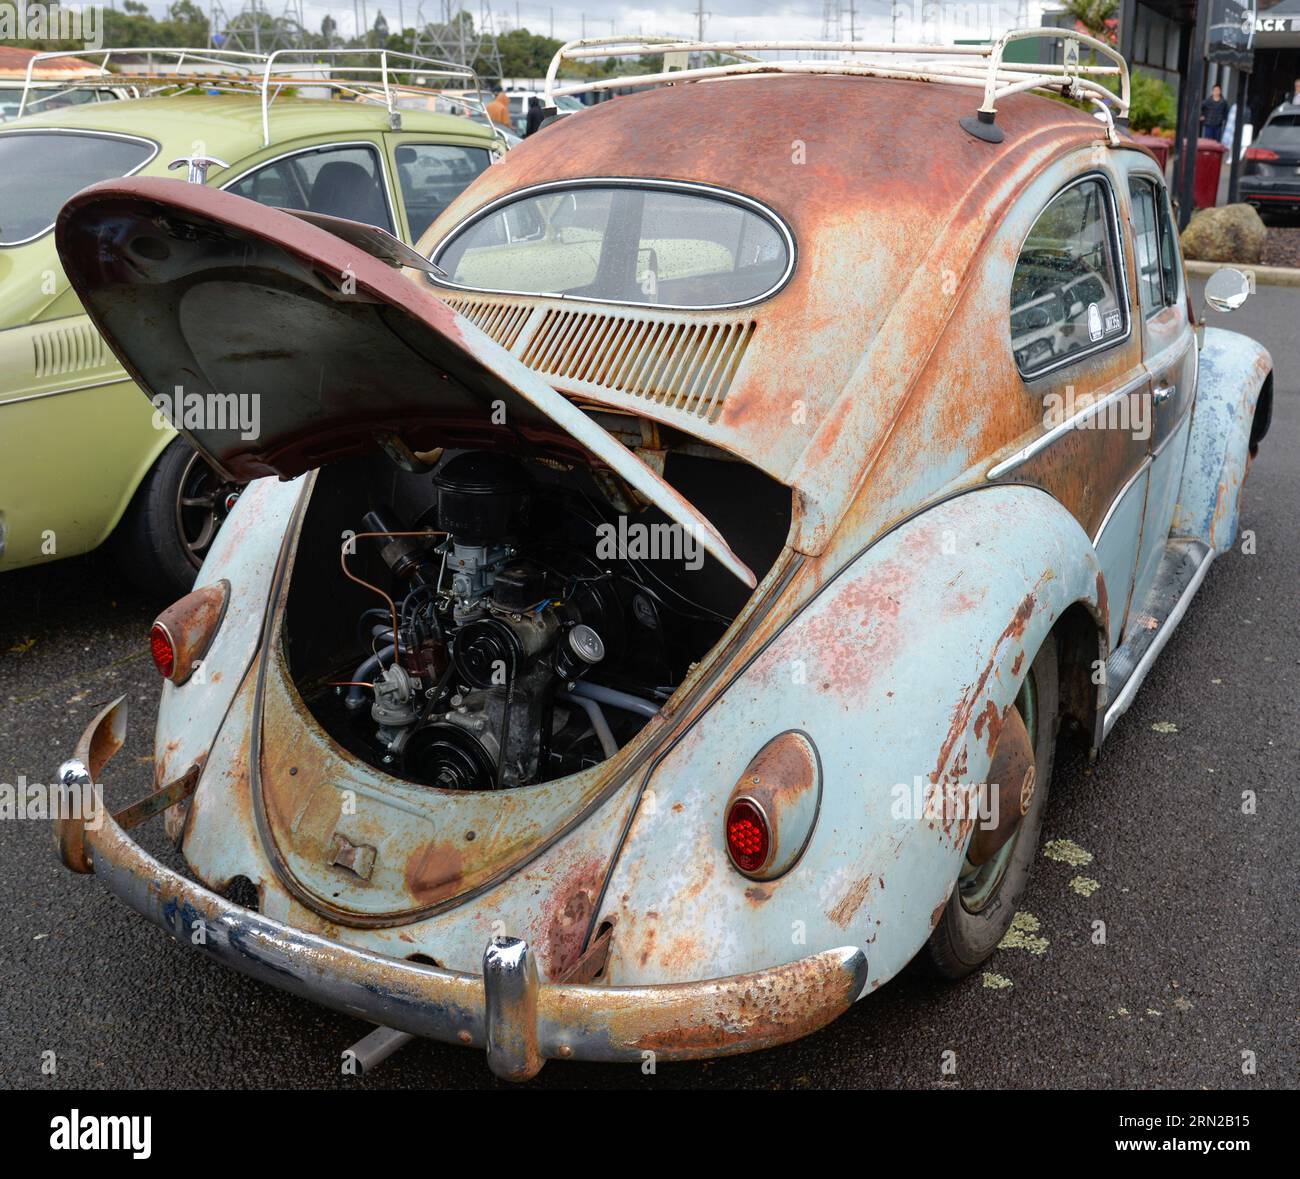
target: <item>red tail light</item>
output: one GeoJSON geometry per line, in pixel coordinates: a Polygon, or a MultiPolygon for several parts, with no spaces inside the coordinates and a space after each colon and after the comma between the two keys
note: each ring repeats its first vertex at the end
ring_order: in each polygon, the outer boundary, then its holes
{"type": "Polygon", "coordinates": [[[187,594],[169,607],[155,620],[150,632],[150,651],[155,665],[162,676],[179,685],[189,680],[200,660],[204,657],[223,619],[229,595],[229,582],[222,581],[187,594]]]}
{"type": "Polygon", "coordinates": [[[727,850],[732,861],[742,873],[752,874],[761,871],[769,859],[772,846],[772,833],[767,817],[760,806],[747,797],[741,797],[733,803],[726,817],[725,828],[727,850]]]}
{"type": "Polygon", "coordinates": [[[165,626],[159,622],[154,622],[150,632],[150,650],[153,661],[160,674],[165,678],[171,678],[175,667],[175,649],[172,639],[165,626]]]}
{"type": "Polygon", "coordinates": [[[1253,147],[1249,147],[1245,153],[1244,157],[1246,160],[1267,161],[1276,161],[1279,157],[1278,153],[1267,148],[1253,147]]]}

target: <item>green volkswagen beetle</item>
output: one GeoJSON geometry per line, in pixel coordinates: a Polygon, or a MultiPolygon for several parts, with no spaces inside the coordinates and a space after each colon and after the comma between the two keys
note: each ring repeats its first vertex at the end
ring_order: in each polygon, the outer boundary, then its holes
{"type": "Polygon", "coordinates": [[[257,93],[189,92],[67,108],[18,120],[0,130],[0,572],[87,552],[111,539],[133,580],[161,593],[187,590],[240,487],[222,481],[178,436],[163,414],[151,410],[94,328],[63,274],[51,233],[59,209],[72,194],[97,181],[131,175],[167,176],[170,165],[187,166],[190,177],[268,205],[374,223],[408,243],[417,239],[441,210],[504,149],[489,124],[468,117],[405,109],[395,114],[381,102],[278,97],[268,108],[257,93]]]}

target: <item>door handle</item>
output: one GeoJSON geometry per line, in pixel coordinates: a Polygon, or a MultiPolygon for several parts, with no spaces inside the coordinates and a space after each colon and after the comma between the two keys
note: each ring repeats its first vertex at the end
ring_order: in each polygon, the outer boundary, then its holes
{"type": "Polygon", "coordinates": [[[1153,387],[1153,400],[1156,405],[1164,404],[1174,396],[1177,390],[1176,384],[1172,384],[1162,385],[1158,384],[1153,387]]]}

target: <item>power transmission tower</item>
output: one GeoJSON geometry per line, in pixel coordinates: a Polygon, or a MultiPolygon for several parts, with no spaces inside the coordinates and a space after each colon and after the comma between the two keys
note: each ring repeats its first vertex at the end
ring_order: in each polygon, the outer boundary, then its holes
{"type": "Polygon", "coordinates": [[[413,50],[416,54],[477,68],[484,77],[494,79],[502,78],[501,60],[491,5],[487,0],[480,0],[476,21],[462,4],[449,0],[442,0],[437,4],[438,20],[429,20],[424,14],[424,0],[420,2],[416,14],[413,50]]]}
{"type": "MultiPolygon", "coordinates": [[[[824,0],[823,11],[823,19],[821,40],[831,42],[839,42],[843,40],[843,21],[842,6],[839,0],[824,0]]],[[[826,53],[819,53],[819,57],[839,56],[826,53]]]]}
{"type": "Polygon", "coordinates": [[[243,6],[230,17],[219,0],[213,0],[210,12],[209,47],[253,53],[268,53],[281,49],[297,49],[305,46],[302,0],[286,0],[280,17],[272,17],[265,0],[245,0],[243,6]]]}

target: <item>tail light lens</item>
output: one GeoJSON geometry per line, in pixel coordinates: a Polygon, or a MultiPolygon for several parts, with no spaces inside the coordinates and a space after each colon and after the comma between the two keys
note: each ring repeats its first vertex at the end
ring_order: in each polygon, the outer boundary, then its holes
{"type": "Polygon", "coordinates": [[[766,865],[772,852],[772,832],[767,816],[759,805],[749,797],[740,797],[733,802],[726,816],[726,844],[729,856],[738,870],[746,874],[758,874],[766,865]]]}
{"type": "Polygon", "coordinates": [[[1246,160],[1267,161],[1276,161],[1279,157],[1278,153],[1267,148],[1253,147],[1249,147],[1245,153],[1244,157],[1246,160]]]}
{"type": "Polygon", "coordinates": [[[189,680],[198,664],[207,652],[224,616],[229,596],[229,583],[224,580],[187,594],[169,607],[155,620],[150,632],[150,650],[155,666],[163,677],[179,685],[189,680]]]}
{"type": "Polygon", "coordinates": [[[150,652],[156,668],[164,678],[171,678],[175,668],[175,648],[170,634],[162,622],[155,622],[150,631],[150,652]]]}

